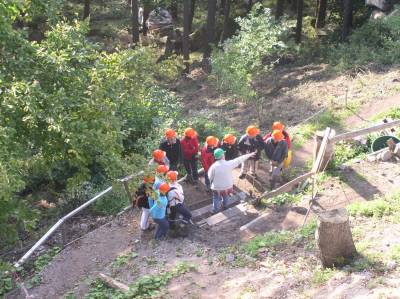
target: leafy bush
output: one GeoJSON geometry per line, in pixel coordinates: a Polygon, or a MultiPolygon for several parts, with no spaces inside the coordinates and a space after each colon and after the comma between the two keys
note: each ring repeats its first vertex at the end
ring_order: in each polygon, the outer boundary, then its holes
{"type": "Polygon", "coordinates": [[[268,63],[266,67],[272,66],[280,57],[284,53],[285,45],[282,41],[288,33],[288,28],[284,22],[276,22],[270,10],[262,7],[261,4],[257,4],[245,18],[237,18],[236,21],[240,28],[238,34],[227,40],[223,46],[223,50],[215,50],[212,55],[211,59],[212,67],[212,78],[219,89],[230,92],[234,95],[245,100],[252,99],[255,95],[255,91],[251,88],[251,83],[254,73],[263,68],[263,60],[266,56],[273,57],[272,61],[268,63]]]}
{"type": "Polygon", "coordinates": [[[369,64],[394,64],[400,62],[400,16],[394,15],[385,18],[367,22],[357,29],[352,32],[347,43],[344,43],[334,46],[327,51],[329,63],[333,65],[339,70],[365,67],[369,64]]]}

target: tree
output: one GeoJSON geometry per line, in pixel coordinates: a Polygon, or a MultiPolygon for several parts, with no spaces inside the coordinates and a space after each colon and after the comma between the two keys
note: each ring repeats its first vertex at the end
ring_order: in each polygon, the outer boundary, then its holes
{"type": "Polygon", "coordinates": [[[342,37],[341,35],[342,40],[346,40],[351,30],[352,25],[353,9],[353,4],[352,0],[344,0],[343,3],[343,16],[342,33],[342,37]]]}
{"type": "Polygon", "coordinates": [[[221,37],[221,42],[223,42],[228,36],[229,23],[230,9],[230,1],[232,0],[225,0],[224,11],[224,16],[223,29],[221,37]]]}
{"type": "Polygon", "coordinates": [[[171,13],[171,15],[174,21],[176,21],[178,18],[178,2],[175,0],[171,0],[170,4],[169,9],[171,13]]]}
{"type": "Polygon", "coordinates": [[[132,0],[131,2],[132,20],[132,40],[133,46],[137,45],[139,43],[140,39],[139,35],[139,31],[138,8],[138,0],[132,0]]]}
{"type": "Polygon", "coordinates": [[[297,19],[295,37],[296,43],[300,43],[301,41],[302,30],[303,12],[304,0],[297,0],[297,19]]]}
{"type": "Polygon", "coordinates": [[[250,12],[252,8],[253,4],[253,0],[247,0],[247,12],[250,12]]]}
{"type": "Polygon", "coordinates": [[[189,33],[192,32],[192,27],[193,21],[195,10],[195,6],[196,0],[191,0],[190,3],[190,7],[189,24],[189,33]]]}
{"type": "Polygon", "coordinates": [[[208,9],[207,18],[206,39],[206,44],[204,50],[203,60],[203,64],[206,68],[206,70],[209,65],[208,61],[207,61],[211,54],[211,45],[215,40],[215,18],[216,14],[217,6],[216,0],[208,0],[208,9]]]}
{"type": "Polygon", "coordinates": [[[275,17],[277,19],[278,19],[283,16],[284,5],[284,1],[286,0],[277,0],[276,6],[275,17]]]}
{"type": "Polygon", "coordinates": [[[183,31],[182,46],[183,56],[185,67],[185,72],[188,73],[189,71],[189,58],[190,60],[189,51],[189,44],[190,24],[190,20],[191,14],[190,16],[191,2],[195,0],[184,0],[183,6],[183,20],[184,26],[183,31]]]}
{"type": "Polygon", "coordinates": [[[325,26],[326,15],[327,5],[327,0],[319,0],[317,1],[316,18],[315,29],[322,28],[325,26]]]}
{"type": "Polygon", "coordinates": [[[83,19],[87,19],[85,18],[89,17],[90,13],[90,0],[85,0],[84,3],[83,19]]]}

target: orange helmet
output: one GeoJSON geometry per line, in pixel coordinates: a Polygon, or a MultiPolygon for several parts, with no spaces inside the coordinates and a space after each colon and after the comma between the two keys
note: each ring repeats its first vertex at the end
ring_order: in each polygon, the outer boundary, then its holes
{"type": "Polygon", "coordinates": [[[254,137],[259,134],[260,131],[256,126],[252,125],[250,126],[248,126],[246,130],[247,135],[251,136],[249,137],[254,137]]]}
{"type": "Polygon", "coordinates": [[[168,171],[166,175],[167,175],[168,179],[172,182],[177,180],[178,174],[178,172],[176,171],[168,171]]]}
{"type": "Polygon", "coordinates": [[[283,131],[284,127],[285,127],[283,123],[279,122],[274,122],[272,126],[272,131],[278,130],[283,131]]]}
{"type": "Polygon", "coordinates": [[[153,152],[153,158],[158,161],[162,161],[166,155],[166,152],[163,151],[159,149],[155,150],[153,152]]]}
{"type": "Polygon", "coordinates": [[[164,165],[160,165],[156,168],[156,172],[160,174],[165,174],[167,173],[169,169],[168,166],[164,165]]]}
{"type": "Polygon", "coordinates": [[[164,182],[165,183],[162,183],[159,187],[159,189],[160,193],[164,193],[164,194],[168,192],[170,189],[170,188],[169,184],[164,182]]]}
{"type": "Polygon", "coordinates": [[[223,139],[224,141],[225,142],[231,145],[235,143],[236,141],[236,137],[232,134],[226,134],[223,139]]]}
{"type": "Polygon", "coordinates": [[[156,178],[152,175],[148,175],[144,177],[143,180],[144,183],[154,183],[155,179],[156,178]]]}
{"type": "Polygon", "coordinates": [[[168,128],[170,129],[166,129],[165,134],[166,138],[172,138],[176,137],[176,132],[172,129],[168,128]]]}
{"type": "Polygon", "coordinates": [[[278,130],[274,130],[271,135],[274,140],[274,141],[278,142],[282,140],[284,140],[284,136],[282,132],[283,131],[278,130]]]}
{"type": "Polygon", "coordinates": [[[196,136],[197,135],[196,131],[192,128],[188,127],[190,128],[186,128],[184,132],[184,135],[187,137],[192,138],[196,136]]]}
{"type": "Polygon", "coordinates": [[[208,136],[206,139],[206,144],[209,146],[216,147],[218,145],[219,141],[219,139],[213,136],[208,136]]]}

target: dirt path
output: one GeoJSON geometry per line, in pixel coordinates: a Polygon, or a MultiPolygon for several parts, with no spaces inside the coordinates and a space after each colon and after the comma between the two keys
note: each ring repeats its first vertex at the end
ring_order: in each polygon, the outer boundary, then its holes
{"type": "MultiPolygon", "coordinates": [[[[144,256],[152,256],[157,253],[157,257],[163,256],[164,260],[180,260],[177,257],[176,248],[190,248],[186,255],[196,260],[197,253],[199,248],[217,254],[219,249],[241,240],[242,236],[236,234],[237,228],[256,216],[251,214],[248,218],[239,218],[222,227],[215,229],[191,231],[190,237],[183,240],[172,239],[158,246],[156,252],[154,245],[151,241],[152,234],[141,234],[138,230],[138,223],[139,215],[137,211],[133,213],[128,213],[121,218],[88,234],[79,241],[63,250],[42,273],[43,279],[41,285],[32,289],[31,293],[37,298],[58,298],[71,291],[79,298],[83,298],[91,281],[117,257],[127,251],[135,250],[144,256]]],[[[230,273],[219,273],[218,267],[203,265],[199,271],[208,278],[202,278],[204,285],[213,286],[202,292],[201,298],[229,298],[231,293],[220,287],[226,279],[235,284],[246,278],[246,274],[239,271],[233,272],[237,279],[232,278],[230,273]]],[[[377,191],[377,185],[384,182],[384,170],[380,180],[374,180],[374,176],[368,177],[368,183],[362,182],[364,184],[368,184],[368,188],[364,185],[351,184],[352,172],[348,171],[349,182],[346,193],[347,198],[353,194],[358,197],[370,198],[373,194],[390,190],[397,187],[399,183],[398,177],[389,184],[387,189],[377,191]]],[[[283,209],[279,211],[272,211],[271,216],[263,227],[262,231],[296,227],[299,219],[304,217],[288,209],[283,209]]],[[[360,110],[359,115],[364,118],[368,118],[375,114],[385,111],[392,106],[400,104],[400,96],[379,100],[379,105],[368,104],[360,110]]],[[[294,165],[299,165],[312,158],[313,142],[306,142],[303,147],[295,152],[294,159],[294,165]]],[[[326,203],[336,198],[340,184],[331,188],[331,194],[327,188],[326,203]]],[[[345,123],[354,126],[362,125],[363,121],[358,117],[352,116],[345,123]]],[[[193,189],[188,192],[198,200],[208,199],[204,194],[193,189]]],[[[175,298],[184,298],[185,292],[189,292],[190,284],[186,287],[180,287],[175,298]]],[[[366,170],[365,165],[359,164],[365,170],[363,175],[367,173],[375,174],[373,170],[366,170]]],[[[249,183],[239,186],[248,191],[249,183]]],[[[126,276],[126,281],[133,280],[132,276],[126,276]]],[[[22,298],[20,295],[9,298],[22,298]]],[[[277,280],[273,279],[276,283],[280,285],[277,280]]]]}

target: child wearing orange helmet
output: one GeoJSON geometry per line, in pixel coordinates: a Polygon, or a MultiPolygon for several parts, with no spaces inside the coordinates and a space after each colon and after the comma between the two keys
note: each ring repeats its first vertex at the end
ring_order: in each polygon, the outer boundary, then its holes
{"type": "Polygon", "coordinates": [[[155,149],[152,154],[152,158],[149,162],[149,165],[164,165],[168,167],[169,167],[170,163],[170,162],[166,155],[166,152],[162,150],[158,149],[155,149]]]}
{"type": "Polygon", "coordinates": [[[235,159],[237,156],[238,158],[238,151],[237,138],[232,134],[226,134],[223,139],[223,141],[221,145],[221,147],[225,152],[225,160],[227,160],[227,161],[235,159]]]}
{"type": "Polygon", "coordinates": [[[153,189],[154,193],[151,198],[150,195],[148,199],[150,209],[150,213],[152,217],[154,222],[158,224],[155,236],[156,241],[165,238],[169,229],[169,223],[166,217],[166,211],[168,202],[167,195],[170,188],[168,183],[161,181],[156,181],[153,185],[153,189]]]}
{"type": "Polygon", "coordinates": [[[271,135],[271,137],[267,139],[265,147],[265,153],[268,158],[271,162],[272,170],[271,189],[275,189],[275,184],[280,180],[283,167],[283,161],[287,158],[288,154],[288,146],[283,135],[282,131],[278,130],[274,130],[271,135]]]}
{"type": "Polygon", "coordinates": [[[189,182],[198,185],[198,171],[197,166],[199,147],[199,143],[197,137],[197,132],[192,128],[186,128],[184,132],[184,136],[181,140],[181,145],[183,156],[184,161],[184,166],[187,173],[187,177],[189,182]]]}
{"type": "Polygon", "coordinates": [[[169,166],[171,170],[177,170],[179,164],[181,164],[183,159],[182,156],[182,152],[180,140],[176,138],[176,132],[172,129],[167,129],[165,132],[165,136],[161,141],[159,148],[161,150],[165,152],[170,164],[169,166]]]}
{"type": "Polygon", "coordinates": [[[238,145],[239,150],[242,155],[247,154],[253,152],[257,152],[254,156],[247,160],[242,164],[239,178],[244,179],[246,174],[249,169],[250,175],[256,175],[257,165],[261,155],[261,152],[264,148],[265,144],[260,134],[260,130],[256,126],[252,125],[247,127],[246,132],[240,139],[238,145]]]}
{"type": "Polygon", "coordinates": [[[284,138],[288,146],[288,149],[291,150],[291,138],[289,134],[285,129],[284,131],[285,126],[284,124],[278,121],[276,122],[274,122],[272,126],[272,130],[271,132],[264,135],[263,140],[265,141],[269,138],[271,137],[272,133],[274,130],[278,130],[282,132],[284,136],[284,138]]]}
{"type": "Polygon", "coordinates": [[[214,151],[217,147],[218,149],[219,142],[218,138],[217,138],[213,136],[208,136],[204,145],[201,150],[201,163],[203,167],[205,175],[205,183],[207,192],[211,191],[210,186],[210,181],[207,174],[208,170],[214,162],[215,161],[214,156],[214,151]]]}
{"type": "Polygon", "coordinates": [[[134,204],[136,206],[142,210],[141,218],[140,223],[140,227],[143,231],[152,229],[149,223],[150,207],[149,208],[148,198],[151,193],[151,189],[153,184],[156,178],[152,175],[146,175],[143,179],[142,183],[137,190],[135,194],[136,196],[136,200],[134,204]]]}

